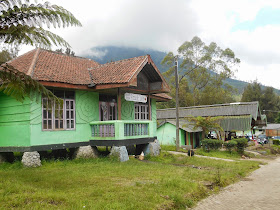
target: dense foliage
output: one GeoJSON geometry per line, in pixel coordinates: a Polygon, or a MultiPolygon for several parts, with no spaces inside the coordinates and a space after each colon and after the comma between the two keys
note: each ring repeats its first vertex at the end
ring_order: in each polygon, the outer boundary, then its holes
{"type": "Polygon", "coordinates": [[[269,123],[277,122],[277,114],[280,110],[280,100],[279,95],[276,94],[274,88],[270,87],[267,87],[263,89],[261,88],[261,84],[256,81],[252,83],[247,85],[247,86],[244,90],[241,101],[246,102],[255,101],[259,101],[261,110],[263,110],[263,113],[266,114],[267,120],[269,123]]]}
{"type": "MultiPolygon", "coordinates": [[[[194,37],[191,41],[187,41],[178,48],[178,54],[181,59],[181,62],[179,68],[179,80],[180,84],[179,89],[180,106],[186,106],[210,104],[230,102],[234,100],[232,96],[235,90],[230,86],[224,83],[225,79],[230,78],[233,74],[240,61],[235,55],[233,51],[228,48],[223,50],[217,44],[213,42],[207,45],[198,37],[194,37]]],[[[175,55],[171,52],[169,52],[162,61],[162,64],[170,67],[168,71],[163,74],[170,85],[172,90],[170,95],[174,98],[175,89],[174,68],[175,70],[173,63],[175,55]]],[[[171,101],[164,106],[173,107],[175,101],[171,101]]]]}
{"type": "Polygon", "coordinates": [[[223,141],[214,139],[204,139],[200,142],[202,142],[202,146],[203,150],[208,152],[212,150],[217,150],[222,147],[223,141]]]}
{"type": "MultiPolygon", "coordinates": [[[[60,45],[65,47],[69,47],[69,44],[61,37],[43,28],[42,25],[46,25],[49,29],[51,25],[55,27],[81,26],[81,23],[68,11],[62,7],[45,2],[43,4],[39,3],[32,3],[28,0],[0,0],[0,36],[1,44],[4,44],[8,46],[12,49],[21,44],[25,44],[49,48],[52,44],[56,45],[60,45]]],[[[20,101],[23,101],[25,97],[31,97],[31,94],[35,92],[40,92],[50,97],[54,97],[52,93],[29,76],[22,73],[10,65],[6,64],[0,71],[0,91],[15,98],[20,101]]],[[[1,60],[1,64],[7,61],[11,58],[13,58],[11,51],[7,51],[6,49],[2,49],[1,60]]]]}
{"type": "Polygon", "coordinates": [[[232,140],[225,142],[224,145],[227,150],[227,151],[232,152],[233,149],[234,151],[235,147],[236,149],[237,143],[235,140],[232,140]]]}
{"type": "Polygon", "coordinates": [[[280,140],[275,140],[274,138],[273,143],[273,145],[280,145],[280,140]]]}
{"type": "Polygon", "coordinates": [[[235,139],[233,140],[237,142],[236,148],[237,152],[241,153],[242,154],[243,154],[245,149],[248,145],[248,139],[244,138],[238,138],[240,139],[235,139]]]}
{"type": "Polygon", "coordinates": [[[223,131],[223,129],[220,125],[220,120],[224,117],[214,117],[208,116],[210,117],[203,117],[199,116],[197,117],[187,118],[187,120],[193,122],[194,128],[194,129],[201,128],[203,132],[204,135],[208,134],[211,131],[215,131],[219,139],[221,139],[220,134],[219,136],[220,131],[223,131]]]}

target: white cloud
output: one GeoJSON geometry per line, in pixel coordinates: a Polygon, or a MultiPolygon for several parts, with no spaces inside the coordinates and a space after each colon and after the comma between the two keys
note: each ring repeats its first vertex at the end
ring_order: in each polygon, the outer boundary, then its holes
{"type": "MultiPolygon", "coordinates": [[[[205,43],[215,42],[223,48],[229,47],[235,52],[237,57],[241,59],[241,66],[237,78],[244,80],[254,80],[257,78],[261,83],[280,88],[276,80],[280,63],[280,44],[279,40],[280,34],[280,25],[269,25],[256,28],[253,30],[232,30],[233,27],[240,23],[254,20],[261,9],[267,7],[276,8],[280,8],[280,1],[270,0],[236,0],[232,1],[216,0],[178,0],[174,1],[166,0],[105,0],[101,1],[93,0],[83,0],[78,2],[73,0],[63,0],[59,1],[51,0],[51,2],[63,6],[74,14],[82,23],[84,27],[78,28],[72,27],[71,28],[52,30],[66,39],[72,46],[77,55],[85,54],[85,52],[92,53],[89,49],[95,46],[109,45],[113,45],[144,48],[149,48],[164,51],[174,51],[185,41],[190,40],[197,34],[205,43]]],[[[94,54],[102,56],[99,51],[94,54]]]]}

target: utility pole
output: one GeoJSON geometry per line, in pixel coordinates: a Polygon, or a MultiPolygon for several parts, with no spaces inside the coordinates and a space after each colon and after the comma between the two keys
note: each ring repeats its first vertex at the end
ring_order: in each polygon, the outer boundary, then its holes
{"type": "Polygon", "coordinates": [[[178,55],[174,57],[175,73],[175,81],[176,85],[175,83],[176,93],[176,151],[179,151],[179,145],[180,147],[179,142],[179,89],[178,72],[178,55]]]}

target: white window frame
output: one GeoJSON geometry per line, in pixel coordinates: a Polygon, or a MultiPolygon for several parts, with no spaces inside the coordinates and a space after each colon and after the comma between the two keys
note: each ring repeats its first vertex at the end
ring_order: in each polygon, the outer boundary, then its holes
{"type": "Polygon", "coordinates": [[[75,130],[76,128],[76,122],[75,103],[75,99],[60,99],[63,100],[63,114],[62,119],[58,118],[56,118],[55,113],[55,103],[52,103],[46,98],[42,98],[42,130],[45,131],[52,131],[71,130],[75,130]],[[56,120],[63,121],[63,128],[60,127],[60,121],[57,129],[55,125],[56,120]],[[70,107],[68,110],[66,106],[67,104],[68,101],[70,106],[72,101],[73,105],[73,108],[70,107]],[[44,121],[47,121],[47,128],[44,128],[44,121]],[[44,107],[44,103],[45,99],[47,103],[47,107],[45,108],[44,107]],[[45,109],[47,112],[46,113],[46,118],[44,117],[44,113],[45,109]],[[51,110],[52,114],[51,112],[51,117],[49,117],[49,110],[51,110]],[[69,118],[67,118],[67,113],[69,110],[69,118]],[[67,128],[68,123],[69,121],[70,129],[69,127],[67,128]],[[51,121],[51,126],[49,126],[49,121],[51,121]],[[49,107],[50,103],[51,104],[51,109],[49,107]]]}
{"type": "Polygon", "coordinates": [[[148,104],[145,104],[135,103],[135,120],[149,120],[149,108],[148,104]]]}
{"type": "Polygon", "coordinates": [[[64,126],[65,130],[74,130],[76,126],[75,127],[76,123],[75,118],[76,118],[75,113],[75,100],[73,99],[64,99],[64,108],[63,106],[64,114],[64,126]],[[67,102],[69,102],[70,107],[68,110],[67,107],[67,102]],[[70,127],[68,129],[67,124],[68,126],[68,120],[70,123],[70,127]],[[69,116],[71,117],[67,118],[67,113],[69,110],[69,116]],[[71,102],[73,102],[73,108],[71,108],[71,102]],[[73,125],[73,126],[72,128],[71,125],[73,125]],[[72,123],[73,121],[73,124],[72,123]]]}

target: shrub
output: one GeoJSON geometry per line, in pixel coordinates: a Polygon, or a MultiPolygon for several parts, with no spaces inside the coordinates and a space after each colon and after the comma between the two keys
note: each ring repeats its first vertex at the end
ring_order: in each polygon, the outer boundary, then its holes
{"type": "Polygon", "coordinates": [[[208,151],[209,152],[211,150],[216,150],[220,148],[221,148],[223,142],[221,140],[209,139],[205,139],[203,140],[202,141],[202,147],[204,151],[208,151]]]}
{"type": "Polygon", "coordinates": [[[229,152],[231,153],[233,149],[237,146],[237,142],[235,140],[231,140],[226,142],[225,141],[224,145],[229,152]]]}
{"type": "Polygon", "coordinates": [[[278,140],[274,139],[273,141],[273,145],[280,145],[280,140],[278,140]]]}
{"type": "Polygon", "coordinates": [[[241,138],[239,139],[235,139],[234,141],[238,142],[237,143],[236,148],[237,148],[237,152],[241,153],[242,155],[244,152],[245,147],[249,146],[248,145],[248,140],[245,138],[241,138]]]}

